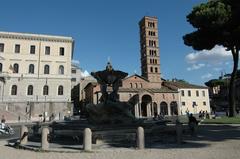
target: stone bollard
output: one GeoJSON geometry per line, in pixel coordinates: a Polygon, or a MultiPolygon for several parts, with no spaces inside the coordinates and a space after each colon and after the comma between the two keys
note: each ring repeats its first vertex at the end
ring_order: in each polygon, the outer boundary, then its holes
{"type": "Polygon", "coordinates": [[[26,126],[22,125],[21,127],[20,136],[20,142],[21,146],[22,144],[26,144],[28,141],[28,128],[26,126]]]}
{"type": "Polygon", "coordinates": [[[177,144],[181,144],[182,142],[182,124],[178,122],[176,124],[176,132],[177,144]]]}
{"type": "Polygon", "coordinates": [[[143,127],[138,127],[137,130],[137,148],[140,149],[144,149],[145,147],[145,142],[144,131],[143,127]]]}
{"type": "Polygon", "coordinates": [[[42,150],[48,150],[49,146],[48,137],[49,133],[49,129],[46,127],[45,126],[42,130],[41,145],[42,150]]]}
{"type": "Polygon", "coordinates": [[[83,149],[86,151],[91,151],[92,149],[92,133],[90,128],[86,128],[84,129],[83,140],[83,149]]]}

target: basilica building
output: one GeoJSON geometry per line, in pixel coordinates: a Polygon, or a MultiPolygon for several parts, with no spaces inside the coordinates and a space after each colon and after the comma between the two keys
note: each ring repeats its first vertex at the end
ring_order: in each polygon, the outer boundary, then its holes
{"type": "MultiPolygon", "coordinates": [[[[155,17],[150,17],[146,16],[141,19],[139,23],[140,33],[140,47],[141,65],[141,69],[142,75],[138,75],[136,74],[129,76],[122,80],[122,86],[120,87],[118,92],[120,101],[129,102],[132,106],[132,112],[137,118],[152,117],[156,115],[175,115],[186,114],[186,112],[193,113],[198,113],[200,110],[205,111],[210,111],[208,95],[208,88],[206,87],[198,86],[186,83],[182,84],[176,81],[167,81],[161,78],[160,63],[159,37],[158,34],[158,19],[155,17]],[[188,97],[182,96],[185,91],[191,94],[185,95],[188,97]],[[200,97],[199,92],[204,92],[204,96],[200,97]],[[198,92],[198,96],[195,96],[196,92],[198,92]]],[[[100,101],[101,95],[100,86],[95,82],[89,84],[84,88],[85,94],[85,104],[91,103],[98,104],[100,101]]]]}

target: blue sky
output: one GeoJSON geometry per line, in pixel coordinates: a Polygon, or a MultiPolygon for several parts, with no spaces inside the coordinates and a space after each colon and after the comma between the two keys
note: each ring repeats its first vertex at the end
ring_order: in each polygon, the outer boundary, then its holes
{"type": "Polygon", "coordinates": [[[196,84],[202,84],[209,79],[218,77],[221,71],[226,72],[231,72],[231,54],[220,48],[216,48],[212,51],[197,52],[184,45],[182,38],[183,35],[194,30],[186,20],[186,15],[191,12],[192,7],[207,0],[20,0],[6,0],[1,2],[0,17],[0,31],[21,32],[44,34],[70,36],[75,39],[74,60],[80,61],[80,67],[89,72],[104,69],[109,56],[114,68],[133,74],[136,72],[141,75],[140,66],[140,56],[139,33],[138,22],[144,16],[157,16],[159,21],[159,33],[160,53],[161,71],[163,78],[168,79],[176,78],[185,80],[196,84]]]}

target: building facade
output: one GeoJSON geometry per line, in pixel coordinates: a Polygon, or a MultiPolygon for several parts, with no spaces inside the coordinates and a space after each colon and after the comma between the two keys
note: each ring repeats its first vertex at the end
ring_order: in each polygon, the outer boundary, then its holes
{"type": "Polygon", "coordinates": [[[164,84],[165,85],[179,92],[178,97],[179,95],[179,106],[180,114],[182,115],[186,115],[184,114],[189,113],[196,114],[200,112],[200,111],[205,112],[207,111],[209,114],[211,111],[210,109],[209,92],[207,87],[190,84],[182,81],[181,82],[179,81],[174,80],[172,81],[165,81],[164,84]]]}
{"type": "Polygon", "coordinates": [[[85,86],[89,84],[87,83],[96,82],[96,80],[91,76],[87,76],[86,73],[84,73],[80,67],[75,64],[72,64],[72,68],[71,70],[72,76],[71,83],[72,81],[71,97],[73,105],[74,114],[76,115],[80,113],[81,107],[81,102],[84,102],[85,96],[84,87],[87,87],[85,86]]]}
{"type": "MultiPolygon", "coordinates": [[[[136,74],[130,76],[122,80],[122,85],[119,89],[119,100],[127,102],[132,105],[132,113],[138,118],[153,117],[157,115],[178,115],[185,114],[187,110],[190,113],[197,113],[201,110],[210,112],[208,92],[208,88],[189,84],[187,85],[175,85],[177,84],[165,80],[161,78],[160,63],[160,58],[158,30],[158,19],[155,17],[146,17],[146,16],[141,19],[139,23],[140,35],[140,52],[141,70],[142,74],[141,76],[136,74]],[[186,93],[189,92],[193,95],[189,96],[181,95],[182,92],[186,93]],[[204,92],[204,96],[200,94],[204,92]],[[195,95],[197,91],[199,93],[195,95]]],[[[85,100],[86,104],[90,103],[99,104],[101,96],[100,86],[95,82],[93,83],[89,83],[84,89],[86,95],[85,100]]]]}
{"type": "Polygon", "coordinates": [[[20,33],[4,32],[0,32],[0,75],[1,79],[0,86],[1,108],[7,111],[18,113],[18,116],[26,119],[37,120],[41,116],[47,119],[50,116],[61,118],[71,112],[71,63],[73,52],[74,39],[70,37],[56,36],[33,34],[20,33]]]}
{"type": "MultiPolygon", "coordinates": [[[[140,35],[140,46],[141,66],[142,74],[141,76],[136,74],[130,76],[122,80],[122,85],[119,89],[119,97],[120,101],[129,102],[132,106],[132,112],[135,116],[139,118],[146,117],[152,117],[159,114],[166,115],[176,115],[179,113],[178,100],[178,93],[177,91],[162,85],[162,81],[160,71],[160,57],[158,35],[158,19],[155,17],[144,17],[139,21],[140,35]]],[[[100,87],[97,83],[93,83],[86,86],[85,89],[86,95],[86,103],[92,103],[96,104],[100,102],[101,93],[100,91],[100,87]]]]}

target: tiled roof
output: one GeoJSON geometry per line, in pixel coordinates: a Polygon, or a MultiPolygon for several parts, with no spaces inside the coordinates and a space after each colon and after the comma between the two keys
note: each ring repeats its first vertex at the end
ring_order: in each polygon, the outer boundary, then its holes
{"type": "Polygon", "coordinates": [[[202,86],[191,84],[184,82],[180,82],[176,81],[172,82],[174,81],[165,81],[163,84],[169,87],[173,87],[174,89],[174,87],[182,89],[181,88],[199,89],[208,89],[208,87],[202,86]]]}
{"type": "Polygon", "coordinates": [[[177,93],[177,91],[175,90],[170,89],[167,87],[163,86],[160,88],[125,88],[121,87],[119,88],[119,92],[141,92],[146,91],[150,93],[177,93]]]}

